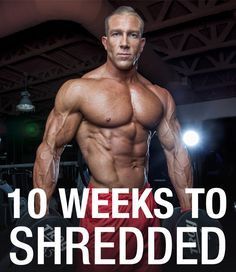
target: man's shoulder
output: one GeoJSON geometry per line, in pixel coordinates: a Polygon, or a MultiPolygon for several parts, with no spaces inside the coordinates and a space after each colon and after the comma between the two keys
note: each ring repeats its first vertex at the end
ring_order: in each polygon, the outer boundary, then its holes
{"type": "Polygon", "coordinates": [[[147,86],[149,87],[148,88],[161,99],[166,99],[170,94],[167,89],[164,88],[156,84],[151,84],[147,86]]]}
{"type": "Polygon", "coordinates": [[[154,84],[148,81],[149,82],[146,82],[145,86],[160,99],[163,104],[167,104],[166,103],[168,99],[168,97],[171,97],[171,95],[168,90],[156,84],[154,84]]]}
{"type": "Polygon", "coordinates": [[[148,89],[154,94],[156,95],[162,104],[163,108],[166,110],[168,107],[175,108],[175,103],[172,96],[168,90],[163,87],[160,86],[156,84],[154,84],[144,78],[141,80],[143,80],[142,82],[146,87],[148,89]]]}
{"type": "Polygon", "coordinates": [[[90,85],[95,83],[94,82],[95,80],[91,78],[83,78],[83,77],[81,78],[71,79],[64,82],[60,90],[61,92],[66,93],[71,93],[71,92],[75,93],[79,93],[88,89],[92,86],[90,85]]]}
{"type": "Polygon", "coordinates": [[[68,93],[82,94],[90,90],[97,89],[99,83],[103,83],[105,79],[107,78],[103,76],[103,65],[89,72],[84,74],[81,78],[71,79],[65,82],[62,86],[60,91],[68,93]]]}

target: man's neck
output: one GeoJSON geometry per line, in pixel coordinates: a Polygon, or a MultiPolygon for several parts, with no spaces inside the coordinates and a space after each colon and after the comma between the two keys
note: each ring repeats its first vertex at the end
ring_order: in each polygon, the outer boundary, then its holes
{"type": "Polygon", "coordinates": [[[104,73],[105,73],[107,77],[121,81],[123,81],[127,83],[131,83],[132,82],[137,81],[137,77],[138,75],[137,71],[136,66],[133,67],[129,70],[123,70],[119,69],[116,67],[108,60],[105,64],[104,67],[104,73]]]}

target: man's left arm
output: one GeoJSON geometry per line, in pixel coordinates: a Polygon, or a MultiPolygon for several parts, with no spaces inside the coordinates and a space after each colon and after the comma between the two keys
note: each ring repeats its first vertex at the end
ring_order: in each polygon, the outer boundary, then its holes
{"type": "Polygon", "coordinates": [[[180,126],[178,121],[176,117],[175,106],[173,99],[169,93],[166,90],[163,94],[163,108],[164,112],[161,120],[158,126],[157,130],[157,134],[164,151],[166,158],[168,168],[168,172],[169,176],[177,194],[182,211],[187,210],[191,208],[191,195],[185,193],[185,189],[193,187],[193,182],[191,162],[187,150],[182,141],[180,133],[180,126]]]}

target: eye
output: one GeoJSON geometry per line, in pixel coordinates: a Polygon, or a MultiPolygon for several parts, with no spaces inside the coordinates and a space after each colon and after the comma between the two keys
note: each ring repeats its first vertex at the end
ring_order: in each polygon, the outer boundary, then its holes
{"type": "Polygon", "coordinates": [[[118,32],[115,32],[111,33],[111,36],[114,37],[118,37],[119,35],[119,33],[118,32]]]}
{"type": "Polygon", "coordinates": [[[132,34],[131,32],[129,36],[132,38],[137,39],[139,37],[138,33],[134,32],[132,34]]]}

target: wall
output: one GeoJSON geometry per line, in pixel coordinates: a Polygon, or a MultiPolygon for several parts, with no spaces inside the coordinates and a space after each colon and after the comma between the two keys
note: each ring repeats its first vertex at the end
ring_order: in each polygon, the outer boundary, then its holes
{"type": "Polygon", "coordinates": [[[204,120],[213,119],[236,116],[236,98],[231,98],[229,99],[215,100],[213,101],[197,103],[177,106],[177,114],[179,119],[181,123],[198,123],[204,120]]]}

